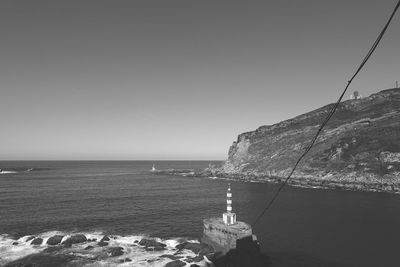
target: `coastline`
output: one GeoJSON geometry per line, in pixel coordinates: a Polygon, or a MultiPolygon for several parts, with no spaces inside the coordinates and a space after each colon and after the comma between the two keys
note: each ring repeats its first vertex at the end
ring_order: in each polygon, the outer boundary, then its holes
{"type": "Polygon", "coordinates": [[[5,234],[0,234],[0,247],[2,247],[2,254],[0,257],[0,265],[9,267],[24,266],[62,266],[70,264],[74,266],[114,266],[118,265],[127,266],[177,266],[173,264],[200,266],[206,266],[206,256],[211,257],[213,254],[212,248],[200,243],[200,241],[183,237],[165,239],[140,235],[128,235],[124,236],[118,235],[108,234],[101,232],[77,232],[50,231],[41,233],[16,237],[5,234]]]}
{"type": "MultiPolygon", "coordinates": [[[[355,174],[357,173],[343,174],[338,173],[334,174],[330,173],[324,176],[303,175],[296,172],[295,173],[288,182],[289,186],[304,188],[321,189],[331,190],[336,189],[352,191],[371,192],[378,192],[396,194],[400,194],[400,183],[394,183],[380,182],[378,178],[374,175],[368,174],[355,174]]],[[[265,183],[280,184],[287,178],[282,176],[270,176],[260,173],[255,174],[237,173],[227,173],[206,169],[201,171],[191,170],[169,169],[167,170],[158,170],[153,174],[161,174],[178,175],[188,177],[203,177],[213,179],[223,179],[236,181],[249,182],[265,183]]]]}

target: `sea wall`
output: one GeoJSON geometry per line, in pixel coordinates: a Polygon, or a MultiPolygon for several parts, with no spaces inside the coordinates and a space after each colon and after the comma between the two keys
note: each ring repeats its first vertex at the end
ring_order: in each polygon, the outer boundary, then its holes
{"type": "Polygon", "coordinates": [[[224,254],[231,250],[236,248],[236,241],[245,237],[252,237],[252,230],[250,225],[240,221],[233,225],[225,225],[220,218],[211,218],[203,221],[204,226],[203,233],[202,242],[211,246],[217,251],[224,253],[224,254]]]}

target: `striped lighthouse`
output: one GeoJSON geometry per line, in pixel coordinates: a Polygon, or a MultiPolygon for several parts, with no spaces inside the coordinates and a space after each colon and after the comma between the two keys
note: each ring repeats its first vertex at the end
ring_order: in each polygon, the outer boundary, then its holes
{"type": "Polygon", "coordinates": [[[232,194],[231,192],[230,183],[228,184],[227,197],[227,212],[232,212],[232,194]]]}
{"type": "Polygon", "coordinates": [[[230,183],[228,184],[227,197],[227,210],[224,214],[223,212],[223,220],[224,224],[229,225],[235,224],[236,222],[236,214],[232,212],[232,194],[231,190],[230,183]]]}

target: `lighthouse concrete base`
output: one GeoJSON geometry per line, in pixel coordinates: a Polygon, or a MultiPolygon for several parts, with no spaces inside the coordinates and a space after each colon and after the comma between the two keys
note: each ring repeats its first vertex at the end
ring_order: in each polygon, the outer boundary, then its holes
{"type": "Polygon", "coordinates": [[[249,239],[250,238],[254,241],[256,241],[256,237],[252,233],[252,229],[250,225],[244,222],[238,221],[234,224],[228,225],[224,223],[222,218],[211,218],[203,220],[204,227],[203,230],[203,236],[201,240],[204,243],[209,245],[213,247],[216,252],[221,252],[224,254],[233,249],[237,248],[237,240],[245,238],[249,239]]]}

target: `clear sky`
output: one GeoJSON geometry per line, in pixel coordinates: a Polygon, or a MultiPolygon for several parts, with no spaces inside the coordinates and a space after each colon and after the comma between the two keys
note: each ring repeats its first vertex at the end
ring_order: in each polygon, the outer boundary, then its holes
{"type": "MultiPolygon", "coordinates": [[[[214,1],[144,1],[94,0],[36,1],[3,0],[0,6],[0,160],[39,159],[225,159],[230,145],[240,133],[253,130],[262,125],[273,124],[335,101],[348,80],[380,31],[397,1],[334,0],[214,1]]],[[[400,18],[398,13],[385,37],[363,72],[355,81],[350,91],[358,90],[364,96],[394,86],[396,79],[400,81],[400,18]]]]}

